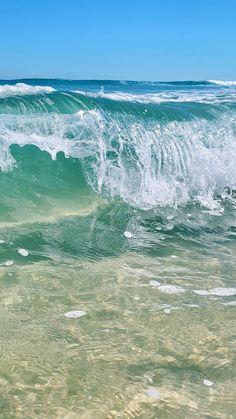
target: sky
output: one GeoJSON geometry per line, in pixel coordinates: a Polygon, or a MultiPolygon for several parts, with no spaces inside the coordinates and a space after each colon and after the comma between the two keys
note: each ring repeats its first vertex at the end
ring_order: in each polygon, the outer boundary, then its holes
{"type": "Polygon", "coordinates": [[[0,79],[31,78],[107,79],[126,80],[206,80],[211,79],[236,80],[236,0],[101,0],[0,0],[1,23],[0,28],[0,79]]]}

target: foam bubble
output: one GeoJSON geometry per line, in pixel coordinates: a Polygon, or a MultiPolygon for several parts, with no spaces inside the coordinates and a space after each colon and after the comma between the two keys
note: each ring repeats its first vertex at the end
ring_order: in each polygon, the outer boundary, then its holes
{"type": "Polygon", "coordinates": [[[131,232],[127,231],[125,231],[124,234],[125,237],[128,238],[132,238],[133,236],[131,232]]]}
{"type": "Polygon", "coordinates": [[[81,317],[86,315],[86,311],[82,310],[71,310],[73,311],[69,311],[64,314],[65,316],[65,317],[73,319],[81,317]]]}
{"type": "Polygon", "coordinates": [[[21,256],[25,257],[29,255],[29,253],[26,249],[20,248],[19,250],[18,248],[18,252],[21,256]]]}
{"type": "Polygon", "coordinates": [[[146,393],[148,396],[158,400],[161,398],[161,394],[160,391],[155,388],[149,388],[146,392],[146,393]]]}
{"type": "Polygon", "coordinates": [[[13,265],[15,263],[11,260],[9,260],[5,262],[5,266],[9,267],[13,265]]]}
{"type": "Polygon", "coordinates": [[[159,287],[160,286],[160,282],[159,282],[155,280],[150,280],[149,285],[153,287],[159,287]]]}
{"type": "Polygon", "coordinates": [[[0,240],[0,244],[2,244],[6,242],[4,240],[0,240]]]}
{"type": "Polygon", "coordinates": [[[214,384],[212,381],[205,379],[204,378],[203,383],[204,385],[210,387],[214,384]]]}

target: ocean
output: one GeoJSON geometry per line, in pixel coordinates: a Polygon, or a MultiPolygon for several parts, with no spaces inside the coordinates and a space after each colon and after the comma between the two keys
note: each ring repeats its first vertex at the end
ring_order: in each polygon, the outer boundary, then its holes
{"type": "Polygon", "coordinates": [[[0,418],[77,419],[154,418],[236,418],[235,388],[236,384],[236,217],[236,82],[216,81],[145,82],[94,80],[86,81],[39,79],[0,81],[0,344],[0,418]]]}

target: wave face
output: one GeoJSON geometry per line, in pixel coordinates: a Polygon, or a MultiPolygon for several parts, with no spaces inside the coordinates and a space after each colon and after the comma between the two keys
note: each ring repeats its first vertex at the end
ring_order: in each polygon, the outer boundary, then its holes
{"type": "Polygon", "coordinates": [[[9,176],[19,183],[26,178],[39,187],[47,188],[49,196],[59,186],[52,182],[54,163],[62,151],[65,157],[60,163],[60,181],[70,183],[70,171],[73,172],[76,164],[78,172],[77,182],[98,195],[110,199],[118,198],[129,205],[144,210],[160,208],[184,206],[190,203],[197,203],[217,211],[223,208],[221,203],[233,199],[236,186],[236,88],[234,82],[207,81],[197,82],[157,82],[34,80],[18,80],[10,82],[0,81],[0,165],[3,177],[9,182],[9,176]],[[43,158],[44,176],[37,178],[38,168],[43,158]],[[26,162],[33,157],[34,162],[26,162]],[[49,157],[45,158],[45,151],[49,157]]]}

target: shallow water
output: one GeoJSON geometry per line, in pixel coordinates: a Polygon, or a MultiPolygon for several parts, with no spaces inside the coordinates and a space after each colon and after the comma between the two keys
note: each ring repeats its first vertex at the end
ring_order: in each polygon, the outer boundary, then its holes
{"type": "Polygon", "coordinates": [[[144,230],[133,230],[134,236],[127,240],[119,229],[108,224],[106,233],[104,222],[92,214],[88,216],[67,217],[53,222],[18,225],[0,230],[6,242],[1,245],[1,288],[0,296],[1,312],[0,331],[2,343],[0,357],[0,378],[2,383],[1,406],[2,417],[76,418],[157,417],[234,417],[235,407],[235,380],[236,350],[235,301],[236,292],[234,274],[236,254],[234,242],[222,242],[211,244],[192,238],[186,243],[180,238],[175,240],[164,232],[155,232],[162,240],[148,246],[144,230]],[[199,295],[194,292],[210,290],[219,287],[222,295],[199,295]],[[67,318],[66,313],[72,310],[83,310],[86,314],[77,318],[67,318]],[[16,252],[20,244],[29,250],[29,256],[23,257],[16,252]],[[158,391],[160,396],[159,400],[147,394],[150,389],[158,391]],[[15,261],[12,266],[4,266],[5,259],[15,261]],[[203,384],[205,379],[214,382],[210,388],[203,384]],[[170,285],[167,293],[164,285],[170,285]]]}
{"type": "MultiPolygon", "coordinates": [[[[110,137],[103,131],[94,137],[94,120],[88,119],[78,138],[67,131],[61,136],[61,114],[55,107],[50,110],[58,124],[47,126],[49,111],[45,107],[56,93],[42,90],[22,92],[3,87],[4,99],[11,100],[0,116],[0,127],[2,170],[0,174],[0,304],[1,308],[0,329],[0,417],[5,418],[111,419],[116,418],[234,418],[236,414],[235,390],[236,378],[236,283],[235,279],[236,257],[235,195],[233,166],[235,141],[232,108],[230,133],[223,130],[203,148],[203,131],[197,139],[196,126],[214,132],[204,116],[190,133],[191,115],[181,122],[197,144],[192,151],[198,157],[188,161],[190,148],[171,148],[171,137],[178,132],[171,125],[161,138],[160,131],[145,131],[144,137],[129,125],[120,133],[119,142],[129,131],[130,137],[123,146],[115,144],[116,154],[103,147],[110,137]],[[21,112],[32,99],[33,93],[37,102],[43,104],[44,116],[35,123],[35,108],[32,116],[27,107],[25,126],[22,113],[13,128],[12,121],[13,101],[19,101],[21,112]],[[153,159],[158,163],[153,173],[147,165],[146,141],[155,139],[154,132],[163,150],[153,159]],[[190,161],[202,164],[203,176],[200,183],[196,165],[191,173],[190,161]],[[87,155],[99,144],[99,151],[87,159],[87,155]],[[85,133],[87,139],[79,151],[79,142],[85,133]],[[66,142],[69,136],[74,148],[71,156],[71,144],[66,142]],[[136,146],[134,150],[128,142],[133,139],[136,146]],[[80,153],[86,149],[85,161],[80,153]],[[39,140],[39,130],[45,136],[39,140]],[[212,165],[208,157],[208,150],[212,157],[212,165]],[[162,165],[158,160],[162,153],[162,165]]],[[[144,103],[148,94],[160,95],[159,89],[170,91],[173,87],[122,85],[108,88],[105,83],[105,88],[96,100],[104,101],[104,94],[128,95],[145,95],[144,103]]],[[[191,106],[196,108],[196,88],[202,96],[223,94],[231,99],[231,108],[234,103],[234,89],[209,85],[192,86],[183,87],[195,101],[191,106]]],[[[122,107],[124,114],[132,103],[129,112],[137,112],[134,97],[111,99],[110,107],[122,107]]],[[[100,91],[101,84],[85,86],[90,95],[100,91]]],[[[182,86],[175,85],[175,94],[187,96],[182,86]]],[[[59,89],[59,81],[48,81],[50,87],[59,89]]],[[[178,119],[178,109],[171,107],[172,117],[178,119]]],[[[160,111],[159,103],[150,103],[156,113],[160,111]]],[[[109,135],[115,130],[113,141],[119,131],[109,125],[109,135]]],[[[187,111],[180,95],[177,105],[187,111]]],[[[64,92],[70,82],[61,82],[64,92]]],[[[217,102],[215,112],[222,105],[217,102]]],[[[186,139],[181,143],[190,146],[186,139]]],[[[227,112],[223,105],[220,112],[227,112]]],[[[76,89],[72,81],[71,89],[76,89]]]]}

